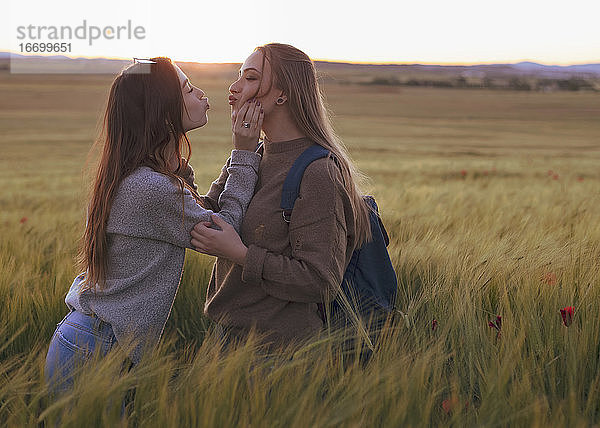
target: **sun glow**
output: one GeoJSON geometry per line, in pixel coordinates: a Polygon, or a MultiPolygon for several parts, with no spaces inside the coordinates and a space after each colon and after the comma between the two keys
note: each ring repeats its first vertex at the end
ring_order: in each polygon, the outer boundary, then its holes
{"type": "Polygon", "coordinates": [[[361,7],[350,7],[347,2],[307,0],[300,4],[270,0],[218,2],[175,2],[168,4],[154,0],[125,2],[112,0],[82,5],[74,0],[61,0],[51,3],[38,1],[35,7],[27,7],[15,0],[10,0],[9,25],[4,26],[1,50],[21,53],[19,43],[37,41],[24,29],[35,25],[47,38],[51,25],[57,28],[81,26],[84,20],[88,27],[94,27],[93,34],[79,40],[71,39],[72,49],[64,54],[73,57],[100,57],[125,58],[165,55],[177,60],[209,63],[240,62],[258,45],[274,41],[292,44],[307,52],[311,57],[335,61],[375,63],[463,64],[515,62],[527,60],[551,64],[568,64],[600,61],[600,27],[594,21],[600,13],[600,3],[592,0],[576,0],[572,2],[507,0],[501,4],[482,3],[474,0],[460,0],[456,2],[390,2],[378,0],[363,3],[361,7]],[[125,30],[120,31],[121,38],[115,41],[118,28],[126,27],[128,22],[141,27],[138,34],[144,37],[126,37],[125,30]]]}

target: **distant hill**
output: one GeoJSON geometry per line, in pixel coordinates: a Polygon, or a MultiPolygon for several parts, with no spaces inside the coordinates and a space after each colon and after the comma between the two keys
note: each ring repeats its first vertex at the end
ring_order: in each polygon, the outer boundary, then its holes
{"type": "Polygon", "coordinates": [[[543,65],[531,62],[521,62],[513,65],[513,68],[525,72],[537,74],[569,73],[588,74],[600,74],[600,64],[589,64],[577,65],[561,66],[543,65]]]}
{"type": "MultiPolygon", "coordinates": [[[[514,64],[437,65],[419,64],[363,64],[321,61],[314,61],[322,81],[340,84],[349,84],[391,86],[414,86],[448,88],[476,88],[518,90],[531,90],[548,92],[560,90],[580,91],[585,90],[600,92],[600,64],[589,64],[562,66],[540,64],[532,62],[521,62],[514,64]]],[[[51,56],[26,56],[14,54],[12,65],[10,60],[11,54],[7,52],[0,52],[0,70],[10,70],[19,73],[62,73],[79,74],[86,73],[115,75],[132,61],[101,58],[69,58],[61,55],[51,56]]],[[[187,70],[200,73],[205,77],[228,80],[236,75],[240,64],[212,64],[189,62],[179,62],[187,70]]]]}
{"type": "MultiPolygon", "coordinates": [[[[376,70],[388,73],[398,72],[402,73],[411,72],[441,74],[475,74],[484,73],[491,76],[512,75],[530,75],[542,77],[567,78],[575,75],[579,77],[583,75],[600,76],[600,63],[562,66],[541,64],[532,62],[521,62],[514,64],[480,64],[451,66],[447,65],[399,64],[361,64],[340,62],[314,61],[318,68],[325,70],[372,71],[376,70]]],[[[124,64],[130,62],[126,60],[117,60],[102,58],[77,58],[73,59],[62,55],[47,56],[35,55],[24,55],[12,54],[13,58],[18,58],[24,60],[51,60],[55,61],[59,60],[85,62],[124,64]]],[[[8,60],[12,55],[8,52],[0,52],[0,59],[8,60]]]]}
{"type": "Polygon", "coordinates": [[[343,68],[357,70],[377,69],[386,72],[411,73],[409,72],[440,74],[460,75],[464,74],[469,75],[475,75],[484,73],[490,77],[498,77],[512,75],[527,75],[552,78],[567,78],[575,76],[580,77],[600,77],[600,64],[594,64],[572,65],[566,66],[546,65],[530,62],[522,62],[514,64],[490,64],[458,65],[454,66],[448,65],[399,64],[361,64],[316,61],[317,68],[326,69],[339,69],[343,68]]]}

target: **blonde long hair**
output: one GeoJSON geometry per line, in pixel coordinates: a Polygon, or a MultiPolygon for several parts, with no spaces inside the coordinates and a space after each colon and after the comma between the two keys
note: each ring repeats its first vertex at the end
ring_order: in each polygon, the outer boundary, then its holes
{"type": "Polygon", "coordinates": [[[334,131],[329,114],[326,109],[323,96],[317,80],[316,70],[313,62],[304,52],[290,45],[277,43],[270,43],[254,49],[263,53],[263,70],[266,60],[270,64],[273,78],[271,84],[284,92],[287,96],[291,115],[297,127],[310,139],[331,152],[336,160],[342,175],[342,183],[349,196],[355,219],[355,227],[357,247],[368,241],[371,237],[369,214],[369,208],[364,201],[358,184],[364,177],[354,165],[344,144],[334,131]]]}

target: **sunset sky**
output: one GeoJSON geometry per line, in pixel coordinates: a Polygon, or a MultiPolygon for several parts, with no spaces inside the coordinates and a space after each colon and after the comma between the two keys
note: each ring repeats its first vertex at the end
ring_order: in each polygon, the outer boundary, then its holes
{"type": "Polygon", "coordinates": [[[308,53],[312,58],[358,62],[437,63],[449,64],[533,61],[549,64],[567,64],[600,62],[600,0],[533,0],[507,0],[500,2],[482,2],[477,0],[403,1],[375,0],[357,2],[317,0],[289,1],[277,0],[225,1],[210,1],[104,0],[98,3],[69,0],[23,2],[9,0],[9,12],[2,14],[0,50],[20,53],[19,43],[37,42],[29,37],[18,39],[17,27],[81,26],[83,22],[101,29],[123,25],[144,26],[144,38],[131,40],[87,40],[43,40],[72,42],[71,56],[97,56],[127,58],[165,55],[177,60],[204,62],[241,62],[258,45],[274,41],[293,44],[308,53]]]}

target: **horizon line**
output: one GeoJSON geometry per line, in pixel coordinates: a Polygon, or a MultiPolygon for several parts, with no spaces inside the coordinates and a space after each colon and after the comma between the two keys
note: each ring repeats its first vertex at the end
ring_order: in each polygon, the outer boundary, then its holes
{"type": "MultiPolygon", "coordinates": [[[[458,66],[495,65],[513,65],[521,63],[533,63],[544,66],[557,66],[562,67],[588,65],[596,65],[600,64],[600,59],[584,62],[568,63],[560,62],[548,63],[528,58],[516,60],[506,60],[473,62],[432,62],[408,61],[404,62],[390,61],[357,61],[340,59],[312,58],[310,59],[315,62],[338,63],[356,65],[388,65],[392,66],[397,65],[449,66],[447,67],[458,66]]],[[[63,57],[71,59],[99,59],[123,61],[132,61],[132,58],[101,56],[93,56],[79,55],[75,56],[67,55],[43,55],[37,54],[31,55],[27,55],[9,50],[1,50],[0,54],[4,54],[17,55],[25,57],[63,57]]],[[[222,65],[231,64],[240,64],[243,62],[237,61],[227,61],[205,62],[194,60],[181,60],[170,58],[175,62],[222,65]]]]}

